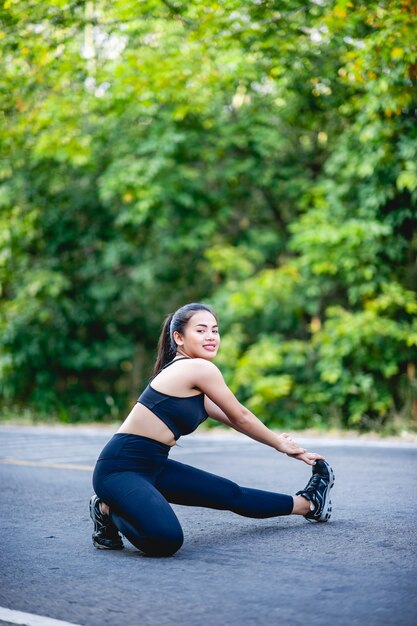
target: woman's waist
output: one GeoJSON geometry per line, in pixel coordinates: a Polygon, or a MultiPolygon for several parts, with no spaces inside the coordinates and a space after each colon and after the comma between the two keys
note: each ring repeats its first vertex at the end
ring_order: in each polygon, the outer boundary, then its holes
{"type": "Polygon", "coordinates": [[[126,460],[139,463],[141,459],[151,459],[158,462],[162,462],[167,459],[171,447],[164,443],[145,436],[129,433],[115,433],[104,447],[99,456],[98,461],[113,460],[126,460]]]}
{"type": "Polygon", "coordinates": [[[163,420],[148,408],[140,404],[136,404],[132,410],[118,430],[116,434],[130,434],[147,438],[171,447],[175,445],[176,439],[175,434],[163,420]]]}

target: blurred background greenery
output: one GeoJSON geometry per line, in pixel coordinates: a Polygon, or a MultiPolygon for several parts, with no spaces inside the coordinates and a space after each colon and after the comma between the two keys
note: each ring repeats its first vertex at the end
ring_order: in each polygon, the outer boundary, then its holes
{"type": "Polygon", "coordinates": [[[0,10],[1,86],[0,191],[0,380],[2,420],[17,416],[70,422],[122,418],[148,380],[163,316],[184,303],[199,300],[213,304],[220,318],[223,345],[217,361],[234,392],[268,425],[290,429],[339,427],[388,432],[417,428],[417,264],[417,103],[416,4],[409,1],[283,0],[226,0],[217,3],[198,0],[6,0],[0,10]]]}

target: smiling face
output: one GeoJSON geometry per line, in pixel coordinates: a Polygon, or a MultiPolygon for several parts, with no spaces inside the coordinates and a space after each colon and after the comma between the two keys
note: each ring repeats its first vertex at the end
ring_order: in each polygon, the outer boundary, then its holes
{"type": "Polygon", "coordinates": [[[203,358],[209,360],[213,359],[216,355],[220,344],[220,339],[217,320],[212,313],[203,310],[197,312],[190,318],[185,327],[183,335],[175,331],[173,335],[177,348],[177,352],[186,356],[193,358],[203,358]]]}

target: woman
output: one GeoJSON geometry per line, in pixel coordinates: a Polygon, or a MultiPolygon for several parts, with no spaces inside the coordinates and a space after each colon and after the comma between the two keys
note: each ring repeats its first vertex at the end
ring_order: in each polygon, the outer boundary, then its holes
{"type": "Polygon", "coordinates": [[[123,543],[119,531],[136,547],[148,556],[168,556],[174,554],[183,544],[183,534],[179,521],[169,503],[233,511],[239,515],[255,518],[265,518],[284,515],[303,515],[310,520],[325,522],[331,515],[330,491],[334,482],[333,471],[321,455],[307,451],[286,434],[277,434],[270,430],[252,413],[239,402],[227,386],[219,370],[212,362],[217,353],[220,343],[217,318],[207,305],[193,303],[185,305],[166,319],[159,341],[157,358],[151,383],[147,386],[123,424],[102,451],[94,470],[93,483],[95,494],[90,501],[90,514],[94,523],[93,544],[100,549],[122,549],[123,543]],[[305,489],[293,496],[241,487],[231,481],[167,458],[170,449],[180,437],[193,431],[209,416],[285,454],[313,466],[312,475],[305,489]]]}

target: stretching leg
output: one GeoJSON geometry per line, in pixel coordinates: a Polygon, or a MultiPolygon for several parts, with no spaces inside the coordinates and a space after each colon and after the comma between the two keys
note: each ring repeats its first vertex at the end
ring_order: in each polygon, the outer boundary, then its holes
{"type": "Polygon", "coordinates": [[[294,501],[291,496],[278,493],[243,487],[229,480],[210,473],[173,460],[168,460],[163,470],[158,476],[155,486],[168,501],[175,504],[203,507],[222,510],[228,510],[246,517],[257,518],[266,518],[292,514],[294,501]]]}

